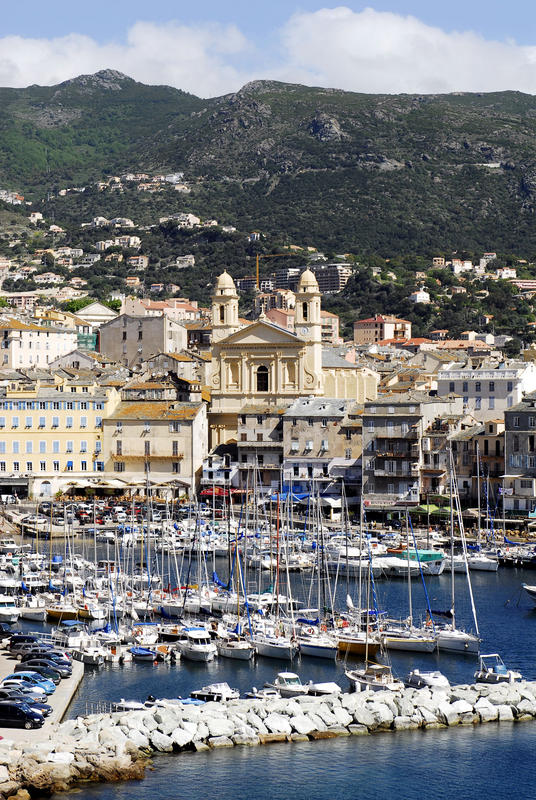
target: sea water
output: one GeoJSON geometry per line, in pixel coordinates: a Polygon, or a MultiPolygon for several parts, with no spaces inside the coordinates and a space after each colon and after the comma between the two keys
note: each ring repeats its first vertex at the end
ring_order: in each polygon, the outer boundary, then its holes
{"type": "MultiPolygon", "coordinates": [[[[532,764],[536,738],[535,722],[425,731],[393,732],[360,737],[219,751],[202,754],[184,754],[156,757],[143,783],[83,786],[83,796],[97,800],[131,800],[151,796],[168,800],[193,800],[209,798],[220,800],[254,800],[260,798],[290,800],[349,798],[421,800],[425,798],[527,798],[535,795],[532,764]]],[[[150,694],[160,697],[188,696],[192,690],[222,679],[243,692],[273,679],[278,671],[291,668],[305,681],[335,680],[346,690],[344,669],[355,662],[334,662],[304,657],[292,663],[260,658],[250,663],[221,658],[207,664],[184,661],[176,663],[108,665],[100,670],[88,671],[67,715],[84,714],[100,703],[126,699],[143,700],[150,694]]],[[[500,652],[508,667],[519,669],[526,678],[536,680],[536,610],[520,586],[523,581],[536,584],[536,573],[503,569],[496,573],[471,572],[483,652],[500,652]]],[[[402,678],[411,668],[440,669],[453,684],[470,682],[479,660],[469,655],[391,653],[394,673],[402,678]]],[[[377,581],[377,607],[403,619],[409,611],[408,585],[404,580],[377,581]]],[[[450,609],[450,573],[426,579],[431,608],[450,609]]],[[[472,616],[465,575],[455,574],[457,624],[472,628],[472,616]]],[[[426,602],[420,579],[412,580],[412,602],[416,618],[425,614],[426,602]]],[[[294,593],[304,601],[308,600],[309,577],[299,575],[292,577],[294,593]]],[[[355,599],[358,584],[339,585],[337,601],[343,603],[348,588],[355,599]]]]}

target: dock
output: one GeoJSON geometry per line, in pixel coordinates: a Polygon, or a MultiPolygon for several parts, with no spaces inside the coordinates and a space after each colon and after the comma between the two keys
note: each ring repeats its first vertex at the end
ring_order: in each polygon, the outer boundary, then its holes
{"type": "MultiPolygon", "coordinates": [[[[45,718],[45,724],[39,729],[27,730],[23,728],[9,727],[0,727],[0,736],[14,742],[27,744],[29,740],[36,742],[47,740],[57,726],[62,720],[83,678],[84,672],[84,663],[72,660],[72,674],[70,678],[62,679],[51,696],[46,700],[53,708],[52,714],[45,718]]],[[[1,651],[0,656],[0,681],[13,672],[15,665],[19,663],[16,658],[9,655],[6,651],[1,651]]]]}

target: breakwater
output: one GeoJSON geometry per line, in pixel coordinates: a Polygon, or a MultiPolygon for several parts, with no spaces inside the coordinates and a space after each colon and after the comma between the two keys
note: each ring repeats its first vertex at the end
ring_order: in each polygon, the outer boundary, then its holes
{"type": "Polygon", "coordinates": [[[91,715],[65,721],[44,741],[32,742],[30,732],[24,745],[5,739],[0,742],[0,792],[7,796],[17,794],[21,799],[28,791],[45,793],[64,790],[83,781],[110,781],[142,778],[147,760],[152,754],[264,745],[274,742],[296,742],[355,735],[368,735],[390,730],[426,729],[493,722],[512,723],[536,718],[536,681],[494,685],[482,684],[455,686],[446,691],[408,688],[400,692],[382,691],[287,699],[239,700],[195,706],[165,700],[151,708],[135,711],[91,715]]]}

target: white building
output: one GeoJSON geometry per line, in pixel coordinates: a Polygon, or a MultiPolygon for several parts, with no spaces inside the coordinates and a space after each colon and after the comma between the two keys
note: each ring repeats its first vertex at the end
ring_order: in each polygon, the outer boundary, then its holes
{"type": "Polygon", "coordinates": [[[464,410],[473,414],[480,422],[500,417],[503,412],[522,401],[523,395],[536,390],[536,365],[532,362],[513,362],[508,365],[501,364],[499,367],[474,369],[466,368],[459,369],[455,365],[438,372],[437,390],[439,396],[444,397],[450,394],[456,394],[463,397],[464,410]]]}
{"type": "Polygon", "coordinates": [[[45,367],[55,359],[72,351],[77,347],[77,331],[59,328],[41,327],[37,325],[24,323],[12,318],[0,320],[0,332],[1,366],[5,368],[20,369],[20,368],[45,367]]]}
{"type": "Polygon", "coordinates": [[[421,288],[411,294],[409,298],[413,303],[430,304],[430,295],[427,291],[421,288]]]}

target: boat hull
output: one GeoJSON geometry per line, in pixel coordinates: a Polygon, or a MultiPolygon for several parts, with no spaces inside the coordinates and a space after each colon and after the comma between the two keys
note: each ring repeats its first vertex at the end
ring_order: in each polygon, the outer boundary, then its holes
{"type": "Polygon", "coordinates": [[[445,632],[441,631],[437,633],[437,646],[440,651],[444,651],[471,654],[478,654],[480,649],[480,640],[475,636],[458,631],[449,631],[445,632]]]}
{"type": "Polygon", "coordinates": [[[239,643],[234,644],[228,643],[218,643],[217,646],[218,655],[222,657],[238,660],[244,660],[242,661],[250,660],[254,654],[254,647],[245,642],[246,646],[235,646],[239,643]]]}
{"type": "Polygon", "coordinates": [[[344,653],[355,655],[364,656],[368,655],[369,657],[374,658],[377,654],[380,648],[380,643],[373,641],[369,641],[367,645],[364,639],[354,639],[350,637],[340,637],[338,640],[338,651],[344,653]]]}

